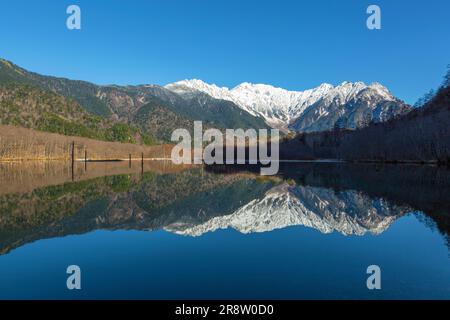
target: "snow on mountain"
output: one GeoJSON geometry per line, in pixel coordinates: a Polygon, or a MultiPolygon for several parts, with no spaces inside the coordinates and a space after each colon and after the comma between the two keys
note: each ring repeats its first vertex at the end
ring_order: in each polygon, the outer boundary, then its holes
{"type": "Polygon", "coordinates": [[[363,106],[376,109],[377,102],[395,102],[401,104],[385,87],[378,83],[367,85],[362,82],[344,82],[337,86],[325,83],[313,89],[302,91],[289,91],[281,88],[277,88],[270,85],[260,84],[243,83],[231,89],[210,84],[195,79],[193,80],[185,80],[166,85],[166,88],[184,97],[191,97],[200,92],[205,93],[217,99],[232,101],[241,108],[253,115],[262,117],[268,125],[275,128],[286,129],[296,122],[305,112],[315,108],[316,104],[321,104],[320,110],[314,110],[316,116],[323,117],[332,117],[333,121],[327,122],[336,122],[339,117],[350,114],[361,99],[376,101],[363,106]],[[343,110],[333,110],[334,115],[330,115],[330,111],[326,107],[332,104],[339,106],[343,110]],[[347,106],[352,102],[352,107],[347,106]]]}
{"type": "Polygon", "coordinates": [[[166,226],[165,230],[183,235],[197,236],[220,229],[232,228],[242,233],[266,232],[287,227],[300,225],[318,230],[323,233],[339,232],[345,235],[363,235],[369,232],[373,234],[380,234],[390,226],[397,218],[405,213],[404,209],[391,205],[380,199],[372,199],[357,191],[345,191],[337,193],[329,189],[299,186],[291,186],[285,183],[268,191],[263,199],[255,199],[243,206],[233,213],[229,215],[215,217],[204,223],[196,225],[189,225],[177,224],[166,226]]]}

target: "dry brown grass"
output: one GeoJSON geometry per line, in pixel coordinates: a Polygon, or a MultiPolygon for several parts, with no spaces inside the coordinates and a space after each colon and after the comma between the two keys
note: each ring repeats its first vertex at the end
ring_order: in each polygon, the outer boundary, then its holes
{"type": "Polygon", "coordinates": [[[67,136],[57,134],[38,131],[14,126],[0,125],[0,161],[31,160],[71,160],[72,143],[75,142],[75,159],[84,159],[86,150],[88,159],[93,160],[101,160],[128,159],[130,153],[133,159],[140,159],[143,152],[145,158],[170,158],[172,145],[145,146],[126,143],[100,141],[86,138],[67,136]]]}

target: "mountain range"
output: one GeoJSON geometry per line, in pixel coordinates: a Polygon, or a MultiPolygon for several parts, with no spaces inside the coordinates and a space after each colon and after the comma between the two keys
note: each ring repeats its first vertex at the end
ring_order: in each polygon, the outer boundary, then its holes
{"type": "MultiPolygon", "coordinates": [[[[305,132],[326,131],[337,127],[351,129],[364,127],[373,122],[383,122],[408,112],[411,108],[402,101],[393,96],[388,89],[377,83],[367,85],[361,82],[345,82],[337,86],[323,84],[316,88],[303,91],[290,91],[268,85],[244,83],[232,89],[218,87],[199,80],[186,80],[162,86],[156,85],[144,85],[128,86],[108,85],[104,86],[82,81],[41,75],[24,69],[6,60],[0,59],[0,85],[25,85],[51,92],[76,103],[90,114],[99,116],[115,123],[123,123],[137,128],[145,135],[149,135],[160,141],[170,141],[171,132],[177,128],[192,129],[194,120],[204,121],[204,127],[212,127],[220,129],[276,128],[286,132],[305,132]]],[[[1,124],[11,124],[0,117],[1,124]]]]}
{"type": "Polygon", "coordinates": [[[263,118],[269,126],[283,130],[290,130],[298,132],[307,132],[326,131],[332,129],[337,125],[343,128],[354,129],[366,126],[371,122],[383,122],[409,111],[410,107],[392,95],[387,88],[378,83],[367,85],[362,82],[344,82],[336,87],[330,84],[325,83],[313,89],[302,91],[290,91],[263,84],[243,83],[232,89],[208,84],[200,80],[185,80],[164,86],[166,88],[177,93],[188,100],[201,94],[207,94],[215,98],[230,101],[254,116],[263,118]]]}
{"type": "MultiPolygon", "coordinates": [[[[167,89],[161,86],[153,85],[123,86],[110,85],[102,86],[83,81],[72,80],[42,75],[28,71],[6,60],[0,60],[0,84],[9,88],[19,85],[25,85],[54,93],[59,95],[66,99],[77,102],[80,106],[90,113],[117,123],[125,123],[139,128],[143,134],[149,135],[161,141],[170,141],[172,131],[178,128],[192,129],[194,120],[204,121],[206,127],[212,127],[221,129],[230,128],[268,128],[263,119],[251,115],[229,101],[219,100],[207,95],[200,95],[192,99],[187,100],[167,89]]],[[[12,124],[2,119],[1,124],[12,124]]],[[[4,103],[0,99],[0,104],[4,103]]]]}

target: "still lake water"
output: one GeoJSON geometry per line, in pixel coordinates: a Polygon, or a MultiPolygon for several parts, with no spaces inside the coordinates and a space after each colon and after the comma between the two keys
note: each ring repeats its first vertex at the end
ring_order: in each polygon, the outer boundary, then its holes
{"type": "Polygon", "coordinates": [[[143,169],[135,162],[130,168],[126,163],[78,163],[74,172],[64,163],[0,164],[0,298],[5,299],[88,299],[92,298],[181,299],[412,299],[450,299],[450,173],[449,169],[427,166],[316,163],[284,164],[276,177],[260,177],[248,168],[210,167],[178,167],[164,162],[146,162],[143,169]],[[69,291],[66,286],[66,267],[75,264],[81,267],[81,290],[69,291]],[[367,290],[368,265],[378,265],[381,269],[382,290],[367,290]]]}

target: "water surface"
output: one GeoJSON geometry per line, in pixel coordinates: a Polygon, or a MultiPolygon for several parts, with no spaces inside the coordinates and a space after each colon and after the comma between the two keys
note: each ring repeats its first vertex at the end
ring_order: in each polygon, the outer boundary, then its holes
{"type": "Polygon", "coordinates": [[[283,164],[277,177],[262,177],[256,174],[260,170],[244,167],[181,167],[161,162],[132,163],[131,168],[128,163],[78,163],[73,173],[68,163],[0,163],[0,298],[53,298],[70,299],[93,298],[210,299],[321,299],[330,298],[371,299],[450,298],[449,212],[450,173],[447,169],[430,166],[409,166],[332,163],[317,163],[283,164]],[[69,291],[66,287],[66,267],[73,264],[80,265],[82,272],[82,291],[69,291]],[[376,264],[382,269],[382,290],[367,290],[367,266],[376,264]]]}

